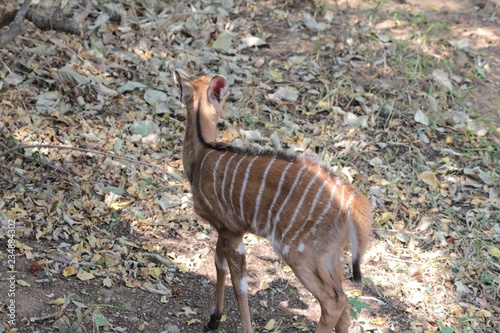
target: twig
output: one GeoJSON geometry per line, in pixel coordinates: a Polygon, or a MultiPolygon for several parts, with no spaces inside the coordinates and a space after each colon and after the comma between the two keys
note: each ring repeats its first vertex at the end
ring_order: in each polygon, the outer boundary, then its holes
{"type": "Polygon", "coordinates": [[[174,175],[165,169],[157,165],[152,164],[145,162],[139,161],[109,153],[104,152],[87,148],[67,146],[58,145],[42,144],[35,144],[31,145],[27,144],[25,145],[20,145],[12,148],[0,154],[0,158],[22,149],[37,148],[45,148],[65,150],[73,150],[102,155],[136,164],[143,165],[155,168],[160,170],[172,177],[178,179],[178,175],[174,175]]]}
{"type": "Polygon", "coordinates": [[[30,317],[30,322],[44,321],[45,320],[55,318],[56,314],[54,313],[52,314],[50,314],[38,317],[30,317]]]}
{"type": "Polygon", "coordinates": [[[156,253],[152,254],[153,253],[148,253],[144,255],[148,260],[157,264],[161,264],[165,266],[170,267],[175,266],[175,264],[156,253]]]}
{"type": "Polygon", "coordinates": [[[137,26],[140,32],[143,37],[145,36],[145,33],[140,24],[139,18],[138,18],[137,14],[137,10],[136,10],[134,2],[131,2],[130,5],[132,9],[131,11],[134,17],[136,22],[137,22],[137,26]]]}
{"type": "Polygon", "coordinates": [[[178,17],[183,17],[199,15],[208,15],[217,14],[216,12],[211,10],[206,10],[208,11],[203,11],[184,13],[180,13],[162,14],[158,15],[158,18],[178,17]]]}
{"type": "Polygon", "coordinates": [[[382,300],[380,300],[374,297],[366,296],[359,296],[358,299],[365,300],[371,300],[376,302],[380,305],[384,305],[388,303],[382,300]]]}
{"type": "MultiPolygon", "coordinates": [[[[56,166],[50,165],[52,164],[42,162],[32,157],[23,155],[23,154],[16,152],[13,153],[18,156],[23,158],[27,158],[32,161],[38,162],[42,167],[48,167],[56,171],[63,172],[61,173],[69,174],[67,171],[60,168],[56,166]]],[[[4,148],[4,149],[8,149],[8,147],[4,144],[0,142],[0,146],[4,148]]]]}
{"type": "Polygon", "coordinates": [[[43,279],[38,279],[34,281],[37,283],[50,283],[58,281],[58,279],[54,278],[47,278],[43,279]]]}
{"type": "Polygon", "coordinates": [[[1,35],[0,36],[0,48],[1,48],[12,40],[20,33],[21,29],[21,25],[23,20],[27,13],[32,0],[25,0],[21,7],[15,16],[12,24],[10,28],[1,35]]]}

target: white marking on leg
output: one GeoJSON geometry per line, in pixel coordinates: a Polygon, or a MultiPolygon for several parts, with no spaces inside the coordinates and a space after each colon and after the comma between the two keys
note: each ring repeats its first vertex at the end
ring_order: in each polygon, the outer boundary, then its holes
{"type": "Polygon", "coordinates": [[[257,229],[257,218],[259,214],[259,211],[261,198],[267,182],[267,176],[269,172],[270,169],[274,163],[276,159],[276,157],[274,157],[269,161],[268,165],[265,170],[263,176],[258,193],[258,194],[255,205],[255,210],[254,217],[252,225],[253,229],[254,232],[258,234],[257,229]]]}
{"type": "Polygon", "coordinates": [[[202,178],[204,178],[200,175],[203,173],[203,166],[205,162],[205,161],[210,154],[214,152],[214,150],[211,150],[205,155],[200,165],[200,171],[199,182],[198,187],[201,195],[203,199],[209,208],[212,209],[212,205],[211,204],[205,195],[202,190],[202,178]]]}
{"type": "Polygon", "coordinates": [[[215,256],[215,261],[216,267],[223,270],[227,272],[228,270],[228,264],[226,259],[224,258],[223,257],[221,261],[221,259],[216,253],[215,256]]]}
{"type": "MultiPolygon", "coordinates": [[[[220,155],[215,164],[213,172],[213,184],[214,194],[217,201],[218,202],[221,215],[224,215],[225,210],[223,209],[222,204],[217,191],[217,170],[221,160],[228,152],[227,151],[220,155]]],[[[222,191],[223,193],[224,189],[222,186],[222,191]]]]}
{"type": "Polygon", "coordinates": [[[244,244],[243,239],[239,244],[236,250],[238,254],[243,255],[245,252],[244,244]]]}
{"type": "Polygon", "coordinates": [[[248,289],[248,280],[247,276],[243,276],[240,280],[240,291],[244,293],[247,293],[248,289]]]}
{"type": "Polygon", "coordinates": [[[288,253],[290,249],[290,246],[289,245],[285,245],[283,248],[282,252],[285,257],[288,253]]]}
{"type": "Polygon", "coordinates": [[[311,187],[319,176],[321,170],[318,170],[316,174],[311,179],[305,189],[299,202],[299,203],[295,209],[294,213],[287,227],[283,233],[281,238],[282,242],[286,236],[293,226],[294,223],[297,216],[301,209],[305,199],[306,198],[311,187]]]}
{"type": "Polygon", "coordinates": [[[241,158],[236,165],[234,170],[233,171],[233,175],[231,180],[229,200],[231,205],[232,211],[235,215],[234,217],[236,218],[235,209],[233,201],[233,192],[236,176],[238,173],[239,166],[240,166],[243,161],[247,157],[244,155],[243,154],[241,158]]]}
{"type": "Polygon", "coordinates": [[[239,201],[240,205],[241,221],[245,221],[244,211],[243,200],[248,180],[248,179],[250,175],[252,165],[259,156],[255,156],[250,162],[247,167],[244,178],[239,201]]]}
{"type": "Polygon", "coordinates": [[[239,155],[233,153],[233,154],[227,162],[225,168],[223,176],[223,178],[221,186],[222,190],[222,199],[226,208],[228,207],[228,204],[225,195],[225,188],[226,178],[228,171],[229,168],[228,167],[232,159],[239,155]]]}

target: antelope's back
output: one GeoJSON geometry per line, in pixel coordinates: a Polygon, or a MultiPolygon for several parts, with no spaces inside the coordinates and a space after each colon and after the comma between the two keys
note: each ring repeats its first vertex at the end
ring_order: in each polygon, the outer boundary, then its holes
{"type": "Polygon", "coordinates": [[[279,153],[275,154],[269,152],[259,153],[245,151],[227,147],[223,149],[206,148],[200,155],[192,184],[192,188],[195,211],[204,219],[209,222],[217,229],[223,228],[238,232],[250,232],[269,239],[276,251],[285,255],[291,250],[304,251],[309,240],[313,238],[319,246],[328,246],[332,238],[345,240],[348,232],[347,217],[350,207],[360,194],[355,187],[323,166],[307,158],[279,153]]]}

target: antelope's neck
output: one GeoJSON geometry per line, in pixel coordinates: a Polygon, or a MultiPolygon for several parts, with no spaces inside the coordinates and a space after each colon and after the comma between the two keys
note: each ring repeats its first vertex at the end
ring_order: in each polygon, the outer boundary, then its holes
{"type": "Polygon", "coordinates": [[[215,142],[216,132],[216,127],[218,118],[215,112],[202,112],[203,107],[197,106],[197,112],[188,112],[185,136],[183,146],[183,164],[185,173],[191,183],[194,168],[198,162],[198,158],[204,146],[204,142],[210,143],[211,142],[215,142]],[[197,121],[198,123],[198,112],[199,114],[199,118],[203,140],[199,137],[197,121]]]}

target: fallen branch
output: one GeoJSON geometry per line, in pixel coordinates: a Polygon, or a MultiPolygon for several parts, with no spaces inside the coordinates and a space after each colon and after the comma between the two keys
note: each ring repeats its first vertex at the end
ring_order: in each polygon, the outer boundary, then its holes
{"type": "Polygon", "coordinates": [[[0,28],[1,28],[13,22],[10,28],[0,36],[0,47],[2,47],[16,37],[21,32],[21,24],[24,18],[33,23],[38,28],[42,30],[53,30],[66,32],[79,35],[85,30],[80,27],[82,23],[90,13],[93,7],[92,2],[88,2],[81,12],[74,15],[74,18],[65,20],[61,20],[43,16],[38,14],[33,10],[28,8],[32,0],[26,0],[20,9],[4,13],[0,16],[0,28]]]}
{"type": "Polygon", "coordinates": [[[102,155],[115,159],[126,161],[135,164],[137,164],[155,168],[160,170],[172,177],[179,180],[179,176],[174,174],[159,166],[145,162],[139,161],[109,153],[91,149],[87,148],[57,145],[43,144],[35,144],[31,145],[25,144],[27,145],[19,145],[1,153],[0,158],[22,149],[37,148],[44,148],[66,150],[73,150],[102,155]]]}
{"type": "Polygon", "coordinates": [[[12,40],[20,33],[21,29],[21,25],[24,18],[27,14],[30,5],[32,0],[25,0],[25,1],[15,16],[12,24],[10,28],[1,35],[0,36],[0,48],[1,48],[12,40]]]}
{"type": "Polygon", "coordinates": [[[82,31],[75,19],[69,19],[64,21],[43,16],[36,14],[33,10],[29,10],[26,16],[26,18],[34,24],[38,28],[42,30],[53,30],[67,32],[72,34],[81,35],[82,31]]]}

